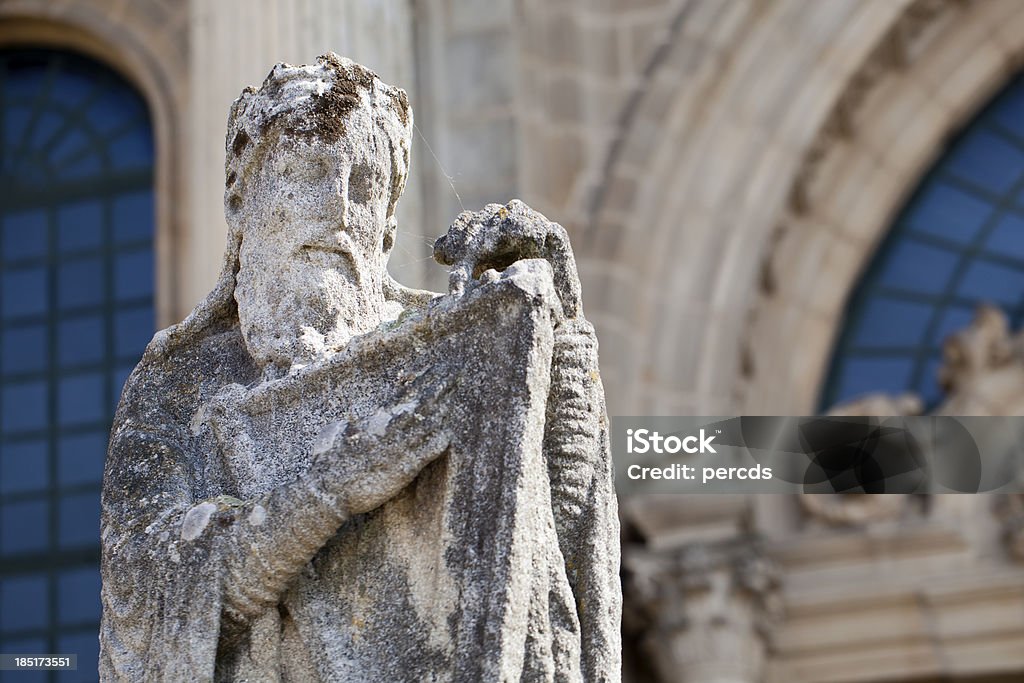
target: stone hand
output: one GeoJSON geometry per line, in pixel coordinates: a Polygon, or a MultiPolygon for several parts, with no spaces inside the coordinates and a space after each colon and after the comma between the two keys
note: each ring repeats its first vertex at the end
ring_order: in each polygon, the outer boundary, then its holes
{"type": "Polygon", "coordinates": [[[441,377],[429,371],[410,381],[405,391],[388,406],[359,421],[331,423],[322,430],[313,451],[317,466],[325,478],[325,488],[334,493],[349,514],[365,513],[390,500],[413,481],[424,467],[446,450],[450,439],[444,426],[448,403],[443,399],[454,387],[454,377],[441,377]]]}
{"type": "Polygon", "coordinates": [[[502,271],[516,261],[537,258],[547,260],[552,267],[555,288],[567,319],[577,318],[581,311],[581,288],[574,258],[567,234],[563,227],[551,221],[519,200],[513,200],[505,206],[490,204],[477,213],[466,211],[459,215],[446,234],[434,243],[434,257],[440,264],[451,266],[449,278],[449,292],[457,296],[462,295],[469,280],[480,278],[488,270],[502,271]]]}

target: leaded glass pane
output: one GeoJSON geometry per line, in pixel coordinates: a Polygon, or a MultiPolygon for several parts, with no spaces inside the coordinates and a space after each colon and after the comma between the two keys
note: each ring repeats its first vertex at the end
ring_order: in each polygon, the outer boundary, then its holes
{"type": "Polygon", "coordinates": [[[102,362],[107,344],[105,336],[105,321],[103,316],[97,314],[80,317],[68,317],[58,322],[58,360],[61,368],[67,368],[85,364],[102,362]]]}
{"type": "Polygon", "coordinates": [[[0,452],[0,495],[10,493],[19,493],[45,489],[49,483],[47,452],[47,442],[43,439],[8,442],[0,452]]]}
{"type": "Polygon", "coordinates": [[[59,501],[58,533],[59,543],[62,548],[69,548],[93,545],[98,541],[99,529],[100,497],[91,491],[83,494],[63,495],[59,501]]]}
{"type": "Polygon", "coordinates": [[[99,484],[102,480],[103,466],[107,443],[107,433],[102,430],[81,433],[63,434],[58,437],[57,454],[58,458],[57,469],[57,483],[64,488],[82,484],[99,484]]]}
{"type": "MultiPolygon", "coordinates": [[[[25,500],[16,500],[0,504],[0,556],[12,556],[45,551],[48,544],[48,528],[50,513],[48,502],[44,497],[25,500]]],[[[7,605],[0,603],[3,608],[0,613],[6,613],[10,609],[7,605]]]]}
{"type": "Polygon", "coordinates": [[[0,599],[6,608],[0,614],[0,629],[7,632],[24,630],[45,625],[48,608],[48,592],[45,577],[33,576],[21,576],[8,579],[0,579],[0,599]]]}
{"type": "Polygon", "coordinates": [[[948,278],[952,275],[960,260],[959,252],[951,248],[931,245],[910,238],[894,246],[893,251],[882,268],[880,284],[888,288],[894,288],[916,292],[929,292],[928,280],[932,277],[948,278]]]}
{"type": "Polygon", "coordinates": [[[58,580],[58,618],[61,624],[74,624],[89,623],[99,609],[99,594],[100,584],[98,572],[93,568],[81,568],[60,573],[58,580]]]}
{"type": "MultiPolygon", "coordinates": [[[[62,252],[73,252],[101,248],[103,241],[103,220],[102,205],[100,201],[95,199],[74,202],[60,206],[57,210],[57,237],[58,249],[62,252]]],[[[151,220],[145,224],[151,227],[151,220]]]]}
{"type": "Polygon", "coordinates": [[[930,184],[922,189],[903,219],[905,228],[950,240],[959,246],[970,244],[975,239],[983,224],[991,216],[992,206],[983,199],[949,183],[937,180],[934,184],[930,184]]]}
{"type": "Polygon", "coordinates": [[[12,262],[22,259],[45,256],[47,249],[47,217],[44,209],[11,212],[3,217],[3,242],[2,246],[5,261],[12,262]]]}
{"type": "Polygon", "coordinates": [[[37,372],[45,370],[48,365],[47,342],[48,326],[44,323],[7,327],[0,338],[0,373],[6,376],[37,372]]]}
{"type": "Polygon", "coordinates": [[[70,310],[102,305],[105,296],[104,269],[103,259],[99,257],[91,257],[64,263],[57,274],[58,284],[58,305],[61,309],[70,310]]]}

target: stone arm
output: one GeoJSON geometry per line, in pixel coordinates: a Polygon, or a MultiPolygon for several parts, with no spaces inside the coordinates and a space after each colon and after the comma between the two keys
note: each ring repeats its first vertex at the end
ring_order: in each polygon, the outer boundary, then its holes
{"type": "Polygon", "coordinates": [[[383,435],[373,435],[358,425],[345,427],[319,455],[311,469],[291,483],[281,485],[256,500],[225,505],[222,499],[209,500],[190,509],[182,523],[181,538],[186,541],[208,529],[227,534],[224,542],[226,569],[223,610],[227,627],[243,626],[279,600],[287,585],[349,518],[370,511],[391,499],[412,482],[422,469],[445,450],[449,442],[434,420],[426,420],[422,414],[402,413],[394,418],[383,435]],[[212,512],[219,514],[216,525],[203,522],[212,512]]]}
{"type": "MultiPolygon", "coordinates": [[[[243,501],[202,489],[199,472],[203,465],[187,448],[187,434],[166,415],[148,415],[145,425],[130,418],[121,420],[112,435],[103,498],[102,537],[105,611],[113,615],[135,615],[129,628],[104,629],[107,655],[116,656],[119,651],[144,652],[156,635],[148,632],[157,623],[173,623],[176,616],[148,614],[156,603],[162,609],[192,610],[195,604],[145,599],[182,580],[198,584],[214,582],[207,599],[220,600],[219,636],[222,642],[240,632],[254,618],[278,602],[286,586],[350,517],[373,509],[395,496],[416,478],[421,469],[447,449],[447,435],[421,413],[396,415],[385,431],[371,433],[358,424],[342,428],[318,454],[310,469],[294,480],[276,488],[255,500],[243,501]],[[124,642],[132,632],[138,641],[133,648],[124,642]],[[179,573],[190,569],[197,575],[182,579],[179,573]]],[[[125,678],[134,678],[129,664],[125,678]]]]}

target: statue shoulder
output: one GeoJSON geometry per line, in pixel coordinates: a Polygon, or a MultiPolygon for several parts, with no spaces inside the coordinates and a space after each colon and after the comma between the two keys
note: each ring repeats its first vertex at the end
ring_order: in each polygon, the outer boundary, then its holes
{"type": "Polygon", "coordinates": [[[158,333],[125,383],[113,426],[130,419],[145,425],[155,419],[187,424],[200,402],[207,400],[226,384],[248,384],[254,382],[260,374],[247,350],[237,325],[207,335],[197,336],[183,344],[161,344],[161,335],[166,335],[166,330],[158,333]]]}

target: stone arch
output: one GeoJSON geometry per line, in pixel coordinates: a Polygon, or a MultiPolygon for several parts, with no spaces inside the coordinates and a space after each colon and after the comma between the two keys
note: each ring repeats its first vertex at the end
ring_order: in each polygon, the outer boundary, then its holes
{"type": "Polygon", "coordinates": [[[719,77],[735,49],[756,26],[764,3],[706,3],[683,0],[676,3],[649,50],[644,66],[637,76],[630,95],[616,113],[617,133],[589,173],[589,187],[578,210],[584,249],[579,258],[588,301],[588,314],[601,331],[603,373],[613,390],[609,395],[611,412],[637,414],[642,411],[640,395],[651,390],[655,372],[645,357],[645,339],[654,332],[649,312],[658,276],[647,267],[647,240],[634,238],[652,231],[639,216],[650,196],[668,197],[670,184],[662,177],[655,178],[657,161],[667,138],[672,146],[685,146],[693,130],[687,123],[701,120],[703,108],[720,96],[719,77]]]}
{"type": "Polygon", "coordinates": [[[705,414],[810,412],[847,292],[874,243],[870,239],[855,247],[826,249],[831,233],[816,218],[815,202],[833,212],[858,195],[865,209],[856,217],[863,234],[882,235],[892,212],[951,130],[1008,76],[1016,60],[1013,32],[1022,12],[1013,2],[965,3],[954,0],[913,0],[811,4],[776,0],[763,3],[730,3],[704,32],[708,44],[698,47],[681,40],[672,46],[652,80],[598,192],[605,197],[590,217],[588,241],[599,246],[581,267],[601,309],[594,313],[604,339],[613,341],[609,360],[612,412],[636,414],[652,411],[705,414]],[[811,315],[779,295],[784,291],[831,301],[831,316],[811,315]],[[838,151],[876,161],[864,169],[835,162],[838,151]],[[885,150],[890,171],[883,179],[871,171],[880,165],[878,149],[885,150]],[[898,135],[918,110],[931,117],[898,135]],[[800,221],[808,225],[802,233],[788,228],[800,221]],[[914,108],[922,100],[936,107],[914,108]],[[835,263],[842,256],[856,264],[835,263]]]}
{"type": "Polygon", "coordinates": [[[764,249],[757,292],[743,336],[743,354],[747,360],[742,383],[742,411],[814,413],[849,296],[901,206],[950,139],[1024,65],[1024,6],[1011,3],[915,3],[911,5],[847,86],[806,154],[791,184],[790,195],[764,249]],[[788,396],[772,388],[787,385],[788,396]],[[785,329],[771,319],[787,321],[785,329]]]}
{"type": "Polygon", "coordinates": [[[156,211],[156,303],[157,325],[161,327],[175,321],[179,315],[178,283],[183,265],[179,256],[180,242],[187,210],[184,176],[184,159],[180,153],[187,79],[187,5],[149,0],[127,4],[104,0],[75,4],[55,3],[44,0],[22,0],[0,4],[0,47],[34,46],[76,51],[102,62],[119,73],[138,90],[149,106],[156,151],[154,168],[156,211]]]}

